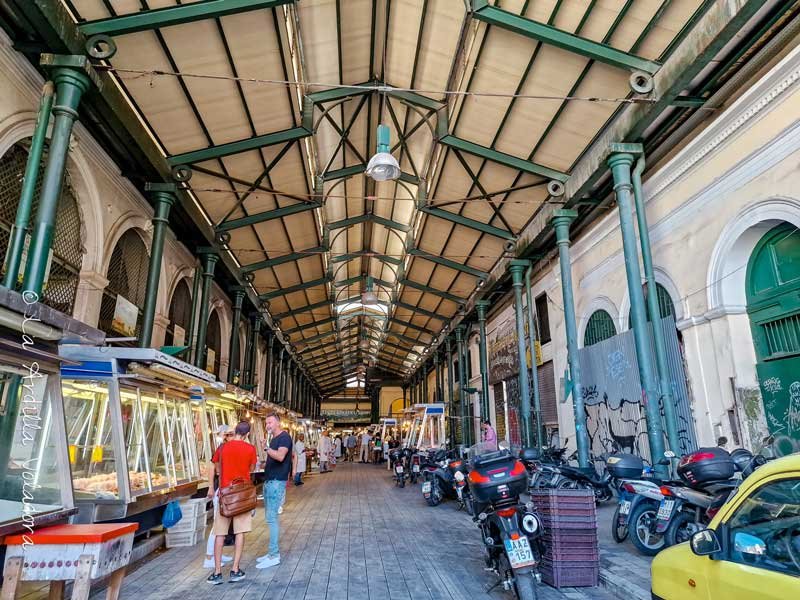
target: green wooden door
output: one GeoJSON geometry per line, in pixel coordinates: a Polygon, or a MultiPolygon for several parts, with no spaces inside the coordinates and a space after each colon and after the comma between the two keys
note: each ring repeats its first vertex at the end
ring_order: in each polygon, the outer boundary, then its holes
{"type": "Polygon", "coordinates": [[[748,262],[746,282],[747,302],[757,361],[756,366],[765,409],[765,413],[770,432],[775,435],[788,435],[800,441],[800,230],[792,224],[784,223],[772,229],[759,241],[748,262]]]}

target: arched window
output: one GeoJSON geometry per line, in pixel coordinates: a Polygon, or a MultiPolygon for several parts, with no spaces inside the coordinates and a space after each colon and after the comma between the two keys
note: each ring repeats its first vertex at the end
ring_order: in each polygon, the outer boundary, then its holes
{"type": "Polygon", "coordinates": [[[144,304],[149,259],[145,244],[140,236],[136,231],[129,229],[121,236],[112,252],[106,276],[110,282],[103,293],[100,313],[99,328],[114,336],[139,336],[141,327],[141,315],[144,304]]]}
{"type": "MultiPolygon", "coordinates": [[[[47,279],[42,296],[43,303],[68,315],[72,315],[84,252],[80,213],[68,173],[66,173],[56,216],[56,224],[52,246],[52,256],[47,279]]],[[[16,218],[28,154],[29,139],[13,145],[0,160],[0,256],[6,256],[12,227],[16,218]]],[[[40,189],[46,161],[45,152],[40,167],[31,214],[31,221],[38,211],[40,189]]],[[[24,269],[24,264],[20,272],[20,277],[24,269]]]]}
{"type": "Polygon", "coordinates": [[[169,312],[168,316],[169,320],[165,340],[165,345],[170,346],[188,346],[190,341],[186,338],[190,325],[192,304],[191,293],[185,278],[179,281],[174,291],[169,307],[169,312]]]}
{"type": "Polygon", "coordinates": [[[221,349],[221,326],[218,311],[214,310],[210,315],[207,329],[206,340],[207,352],[205,369],[212,373],[216,376],[219,376],[221,349]],[[213,351],[213,358],[211,353],[207,350],[213,351]]]}
{"type": "MultiPolygon", "coordinates": [[[[660,316],[662,319],[670,316],[674,317],[675,313],[674,305],[668,291],[660,284],[656,283],[656,290],[660,316]]],[[[629,329],[631,326],[631,313],[629,310],[628,321],[629,329]]],[[[647,320],[650,321],[650,316],[648,311],[646,311],[647,320]]],[[[646,288],[644,293],[647,293],[646,288]]]]}
{"type": "Polygon", "coordinates": [[[611,315],[605,310],[599,309],[592,314],[588,321],[584,337],[584,346],[587,347],[600,342],[616,335],[616,329],[611,315]]]}

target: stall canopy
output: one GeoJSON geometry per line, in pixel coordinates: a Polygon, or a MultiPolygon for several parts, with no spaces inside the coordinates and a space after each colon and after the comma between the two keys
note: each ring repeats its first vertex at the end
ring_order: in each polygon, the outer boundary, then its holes
{"type": "Polygon", "coordinates": [[[225,263],[269,313],[273,323],[325,393],[341,390],[365,362],[406,377],[479,296],[502,278],[506,260],[541,250],[544,225],[554,209],[566,206],[591,215],[604,175],[603,156],[610,142],[664,140],[678,117],[703,105],[703,99],[690,94],[709,81],[706,67],[759,12],[790,3],[683,0],[536,0],[300,0],[140,0],[66,0],[51,2],[13,0],[19,11],[74,53],[90,36],[110,36],[118,52],[99,67],[105,84],[101,93],[160,174],[192,172],[182,204],[208,238],[221,247],[225,263]],[[401,168],[398,178],[380,182],[364,173],[377,148],[377,128],[388,127],[389,149],[401,168]]]}

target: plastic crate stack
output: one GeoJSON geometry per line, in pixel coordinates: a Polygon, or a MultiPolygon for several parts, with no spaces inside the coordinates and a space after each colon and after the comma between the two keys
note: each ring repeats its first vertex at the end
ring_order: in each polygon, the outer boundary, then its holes
{"type": "Polygon", "coordinates": [[[205,530],[210,512],[208,508],[209,502],[208,498],[192,498],[181,501],[180,506],[182,515],[181,520],[171,528],[167,529],[166,538],[166,548],[194,546],[205,538],[205,530]]]}
{"type": "Polygon", "coordinates": [[[538,490],[531,493],[531,499],[542,521],[544,529],[543,540],[545,549],[540,571],[544,582],[556,588],[567,587],[596,587],[599,583],[599,555],[595,498],[592,490],[538,490]]]}

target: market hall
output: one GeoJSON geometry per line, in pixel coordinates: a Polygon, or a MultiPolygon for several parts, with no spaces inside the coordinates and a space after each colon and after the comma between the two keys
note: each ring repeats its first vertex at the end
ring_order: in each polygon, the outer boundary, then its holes
{"type": "MultiPolygon", "coordinates": [[[[662,582],[664,570],[678,569],[710,598],[737,598],[725,583],[740,580],[696,565],[747,565],[760,598],[800,589],[800,530],[795,522],[776,532],[746,529],[735,550],[726,519],[742,520],[736,498],[760,492],[753,482],[770,474],[800,481],[800,307],[799,301],[800,2],[791,0],[3,0],[0,4],[0,358],[0,554],[3,564],[2,598],[97,594],[168,597],[194,592],[288,598],[338,596],[578,598],[636,597],[634,576],[644,597],[683,598],[690,591],[662,582]],[[222,493],[234,484],[220,464],[239,442],[256,451],[250,481],[239,482],[249,510],[234,515],[222,493]],[[216,566],[214,538],[235,538],[236,517],[255,510],[241,558],[216,566]],[[680,480],[685,464],[712,465],[714,490],[696,478],[648,503],[639,487],[680,480]],[[148,583],[169,580],[178,565],[185,580],[153,590],[148,583]],[[223,512],[232,512],[230,536],[216,532],[223,512]],[[281,559],[266,545],[280,536],[281,559]],[[218,573],[225,586],[205,586],[218,573]]],[[[776,504],[800,519],[800,500],[778,484],[764,510],[776,504]]]]}

